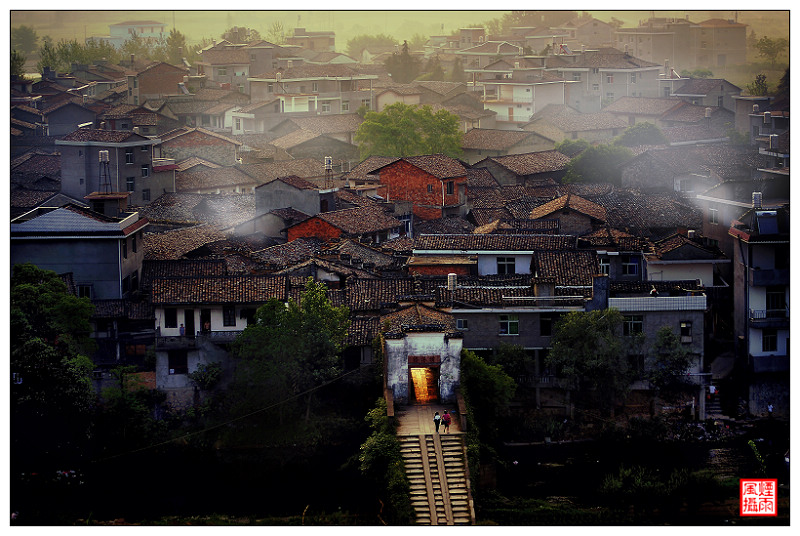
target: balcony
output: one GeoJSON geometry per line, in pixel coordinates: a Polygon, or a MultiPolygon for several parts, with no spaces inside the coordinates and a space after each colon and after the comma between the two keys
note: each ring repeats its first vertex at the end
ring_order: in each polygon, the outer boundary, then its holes
{"type": "Polygon", "coordinates": [[[235,330],[231,331],[206,331],[197,333],[197,338],[204,339],[210,342],[220,344],[225,344],[232,343],[242,332],[242,330],[235,330]]]}
{"type": "Polygon", "coordinates": [[[196,348],[196,342],[195,337],[187,336],[157,336],[155,339],[155,345],[157,349],[166,350],[196,348]]]}
{"type": "Polygon", "coordinates": [[[758,328],[789,328],[789,312],[788,307],[780,309],[763,309],[757,310],[751,309],[749,312],[749,319],[751,327],[758,328]]]}
{"type": "Polygon", "coordinates": [[[753,268],[749,270],[749,286],[765,286],[788,285],[790,280],[790,269],[763,269],[753,268]]]}

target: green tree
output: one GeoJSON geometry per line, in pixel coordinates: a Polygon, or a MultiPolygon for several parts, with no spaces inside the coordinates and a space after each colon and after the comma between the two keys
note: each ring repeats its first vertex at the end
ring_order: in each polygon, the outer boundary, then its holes
{"type": "Polygon", "coordinates": [[[767,59],[773,68],[778,58],[789,48],[789,41],[785,38],[779,38],[775,39],[765,36],[758,40],[755,46],[759,53],[759,55],[767,59]]]}
{"type": "Polygon", "coordinates": [[[442,67],[437,54],[437,56],[430,58],[426,64],[425,69],[425,74],[419,77],[418,76],[418,80],[432,80],[443,81],[445,77],[445,73],[442,67]]]}
{"type": "Polygon", "coordinates": [[[790,96],[790,85],[789,68],[787,67],[783,76],[782,76],[776,89],[776,99],[784,99],[788,100],[790,96]]]}
{"type": "MultiPolygon", "coordinates": [[[[349,310],[345,307],[334,307],[328,299],[325,285],[309,279],[298,303],[291,299],[286,307],[274,298],[257,310],[255,317],[256,323],[248,326],[235,342],[234,353],[245,362],[241,372],[254,372],[261,380],[268,380],[273,393],[298,395],[306,392],[306,422],[310,417],[313,394],[312,388],[319,386],[336,377],[341,371],[340,355],[349,326],[349,310]]],[[[237,370],[239,384],[252,385],[251,379],[246,378],[237,370]]]]}
{"type": "Polygon", "coordinates": [[[645,378],[659,391],[673,391],[682,389],[688,385],[686,374],[689,369],[692,360],[686,347],[681,343],[679,338],[669,326],[664,326],[656,333],[656,339],[650,351],[650,361],[645,372],[645,378]]]}
{"type": "Polygon", "coordinates": [[[49,40],[44,40],[42,44],[39,48],[38,54],[40,59],[37,63],[37,70],[40,74],[44,73],[44,68],[49,68],[55,71],[64,71],[67,66],[63,65],[56,50],[56,46],[49,40]]]}
{"type": "Polygon", "coordinates": [[[281,45],[286,43],[286,30],[284,24],[280,21],[276,19],[270,26],[267,32],[267,36],[269,41],[277,45],[281,45]]]}
{"type": "Polygon", "coordinates": [[[355,139],[359,146],[361,158],[376,155],[400,157],[440,153],[455,157],[459,156],[461,152],[460,144],[462,135],[459,129],[459,118],[445,110],[439,110],[435,114],[429,106],[418,107],[401,103],[393,103],[380,112],[368,111],[364,117],[364,121],[357,130],[355,139]]]}
{"type": "Polygon", "coordinates": [[[581,139],[573,140],[569,139],[565,139],[555,145],[555,149],[568,157],[573,158],[591,146],[587,140],[581,139]]]}
{"type": "Polygon", "coordinates": [[[87,298],[80,298],[68,293],[66,284],[55,272],[42,270],[31,264],[14,265],[11,281],[10,298],[10,368],[12,379],[10,402],[12,461],[17,467],[44,467],[52,463],[69,460],[73,463],[84,455],[90,436],[90,422],[96,398],[91,379],[93,364],[88,356],[96,349],[89,336],[90,326],[89,320],[95,309],[87,298]]]}
{"type": "Polygon", "coordinates": [[[11,55],[10,66],[11,76],[21,80],[24,79],[25,73],[24,67],[26,60],[25,56],[16,50],[12,50],[11,55]]]}
{"type": "Polygon", "coordinates": [[[607,309],[587,312],[572,312],[564,316],[555,325],[552,340],[552,348],[545,361],[546,366],[557,376],[566,379],[570,388],[585,394],[593,391],[599,395],[597,402],[603,410],[612,411],[616,402],[623,400],[638,372],[629,361],[629,356],[640,354],[643,340],[641,334],[628,336],[623,333],[623,317],[617,309],[607,309]]]}
{"type": "Polygon", "coordinates": [[[633,153],[629,148],[611,144],[602,144],[589,147],[571,160],[567,166],[567,171],[563,179],[563,183],[601,183],[606,182],[616,185],[621,184],[621,166],[633,158],[633,153]]]}
{"type": "Polygon", "coordinates": [[[393,36],[382,34],[371,35],[365,34],[358,35],[348,40],[346,48],[347,55],[360,60],[362,54],[365,49],[374,48],[384,48],[398,46],[398,42],[393,36]]]}
{"type": "Polygon", "coordinates": [[[453,68],[449,76],[449,80],[455,82],[467,82],[467,77],[462,64],[460,58],[456,58],[453,64],[453,68]]]}
{"type": "Polygon", "coordinates": [[[471,351],[465,350],[461,356],[461,382],[462,388],[468,395],[470,407],[480,432],[480,442],[486,445],[494,445],[499,435],[500,423],[516,393],[516,384],[513,378],[506,373],[502,366],[489,364],[481,357],[471,351]]]}
{"type": "Polygon", "coordinates": [[[416,79],[420,71],[420,63],[418,59],[410,54],[409,49],[408,42],[404,40],[400,53],[395,53],[386,60],[385,67],[394,81],[398,83],[408,83],[416,79]]]}
{"type": "Polygon", "coordinates": [[[34,28],[26,25],[22,25],[11,29],[10,35],[11,39],[11,49],[20,51],[22,54],[27,55],[36,51],[39,38],[34,28]]]}
{"type": "Polygon", "coordinates": [[[621,135],[614,139],[614,144],[626,147],[633,147],[641,145],[662,145],[669,142],[661,130],[654,123],[646,122],[640,122],[626,129],[621,135]]]}
{"type": "Polygon", "coordinates": [[[166,62],[175,65],[182,65],[182,59],[186,56],[188,49],[185,35],[173,27],[166,39],[166,62]]]}
{"type": "Polygon", "coordinates": [[[753,82],[753,83],[747,85],[747,90],[750,96],[764,96],[768,94],[768,86],[766,80],[766,75],[762,74],[757,74],[753,82]]]}

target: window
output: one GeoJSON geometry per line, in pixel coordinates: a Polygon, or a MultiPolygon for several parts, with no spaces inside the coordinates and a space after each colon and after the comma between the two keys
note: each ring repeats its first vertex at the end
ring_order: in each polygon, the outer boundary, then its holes
{"type": "Polygon", "coordinates": [[[432,193],[433,191],[433,186],[432,184],[428,184],[427,187],[427,191],[428,193],[432,193]]]}
{"type": "Polygon", "coordinates": [[[637,80],[636,73],[631,73],[630,78],[632,84],[635,84],[637,80]]]}
{"type": "Polygon", "coordinates": [[[615,83],[614,82],[614,75],[612,74],[606,74],[606,83],[611,84],[615,83]]]}
{"type": "Polygon", "coordinates": [[[247,325],[255,323],[255,317],[256,309],[250,308],[241,308],[239,317],[246,320],[247,325]]]}
{"type": "Polygon", "coordinates": [[[692,321],[680,321],[680,334],[682,343],[692,343],[692,321]]]}
{"type": "Polygon", "coordinates": [[[267,86],[267,91],[270,93],[274,92],[273,91],[273,85],[272,83],[268,83],[267,86]]]}
{"type": "Polygon", "coordinates": [[[362,99],[361,104],[363,106],[368,110],[371,110],[371,99],[362,99]]]}
{"type": "Polygon", "coordinates": [[[142,200],[145,201],[149,201],[151,200],[150,189],[143,189],[142,192],[142,200]]]}
{"type": "Polygon", "coordinates": [[[592,91],[594,91],[596,92],[600,90],[600,88],[599,84],[595,83],[593,83],[592,86],[592,91]]]}
{"type": "Polygon", "coordinates": [[[235,130],[240,131],[242,130],[241,119],[239,118],[235,118],[235,130]]]}
{"type": "Polygon", "coordinates": [[[505,314],[499,316],[500,334],[505,335],[519,335],[519,324],[518,315],[505,314]]]}
{"type": "Polygon", "coordinates": [[[77,284],[78,297],[86,297],[91,299],[92,295],[92,284],[77,284]]]}
{"type": "Polygon", "coordinates": [[[632,336],[643,332],[643,315],[624,315],[623,318],[623,336],[632,336]]]}
{"type": "Polygon", "coordinates": [[[126,148],[125,151],[125,163],[128,164],[133,164],[134,162],[134,152],[133,148],[126,148]]]}
{"type": "Polygon", "coordinates": [[[144,153],[149,151],[149,146],[145,145],[142,145],[140,151],[144,153]]]}
{"type": "Polygon", "coordinates": [[[454,181],[449,181],[447,182],[446,191],[448,195],[452,195],[454,192],[454,181]]]}
{"type": "Polygon", "coordinates": [[[235,306],[223,306],[223,326],[236,326],[235,306]]]}
{"type": "Polygon", "coordinates": [[[766,316],[769,318],[784,318],[786,315],[786,309],[785,288],[781,286],[766,286],[766,316]]]}
{"type": "Polygon", "coordinates": [[[343,101],[341,104],[341,111],[344,112],[348,112],[349,110],[349,101],[343,101]]]}
{"type": "Polygon", "coordinates": [[[778,329],[772,328],[768,329],[762,329],[762,352],[777,352],[778,347],[777,330],[778,329]]]}
{"type": "Polygon", "coordinates": [[[148,177],[150,173],[149,165],[145,164],[144,163],[141,167],[141,176],[144,177],[148,177]]]}
{"type": "Polygon", "coordinates": [[[312,82],[312,92],[316,93],[319,91],[318,84],[317,82],[312,82]]]}
{"type": "Polygon", "coordinates": [[[460,330],[467,330],[469,329],[468,324],[468,320],[466,319],[456,319],[456,328],[460,330]]]}
{"type": "Polygon", "coordinates": [[[128,255],[127,239],[122,239],[121,244],[122,253],[123,259],[127,259],[128,255]]]}
{"type": "Polygon", "coordinates": [[[497,257],[497,273],[500,275],[511,275],[516,273],[515,268],[515,257],[497,257]]]}
{"type": "Polygon", "coordinates": [[[135,191],[135,178],[133,177],[127,177],[126,180],[126,188],[128,192],[132,192],[135,191]]]}
{"type": "Polygon", "coordinates": [[[581,73],[577,72],[573,72],[572,75],[572,80],[575,81],[581,81],[581,73]]]}
{"type": "Polygon", "coordinates": [[[717,106],[721,108],[724,104],[724,96],[718,96],[717,101],[717,106]]]}
{"type": "Polygon", "coordinates": [[[610,259],[607,257],[599,257],[599,263],[600,273],[605,275],[609,275],[610,273],[610,259]]]}
{"type": "Polygon", "coordinates": [[[637,257],[632,256],[622,256],[622,271],[623,275],[637,275],[639,266],[637,257]]]}
{"type": "Polygon", "coordinates": [[[547,337],[552,336],[553,331],[553,327],[560,316],[557,314],[540,314],[540,336],[547,337]]]}
{"type": "Polygon", "coordinates": [[[220,76],[226,76],[227,74],[227,68],[223,67],[217,69],[217,75],[220,76]]]}
{"type": "Polygon", "coordinates": [[[321,111],[324,113],[329,113],[331,110],[331,103],[326,101],[321,103],[321,111]]]}
{"type": "Polygon", "coordinates": [[[188,374],[188,353],[186,349],[168,350],[168,367],[170,375],[183,374],[188,374]]]}
{"type": "Polygon", "coordinates": [[[177,317],[177,308],[166,308],[164,312],[164,328],[178,328],[177,317]]]}
{"type": "Polygon", "coordinates": [[[717,209],[710,208],[709,211],[709,223],[714,225],[719,224],[719,210],[717,209]]]}
{"type": "Polygon", "coordinates": [[[131,249],[133,253],[136,253],[137,251],[137,243],[136,234],[132,234],[134,235],[131,235],[131,249]]]}

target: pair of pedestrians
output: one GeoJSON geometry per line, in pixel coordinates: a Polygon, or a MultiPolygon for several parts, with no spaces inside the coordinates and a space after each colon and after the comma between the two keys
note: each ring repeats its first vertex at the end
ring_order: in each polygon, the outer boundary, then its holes
{"type": "Polygon", "coordinates": [[[445,433],[449,433],[449,427],[451,423],[451,415],[448,410],[444,410],[444,414],[440,416],[438,412],[435,413],[433,418],[436,432],[439,433],[440,424],[444,426],[445,433]]]}

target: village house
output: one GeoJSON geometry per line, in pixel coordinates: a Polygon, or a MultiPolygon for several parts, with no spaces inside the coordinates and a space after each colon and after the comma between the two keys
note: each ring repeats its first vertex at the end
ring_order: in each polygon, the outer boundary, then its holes
{"type": "Polygon", "coordinates": [[[226,136],[201,128],[193,128],[183,127],[160,135],[160,141],[154,149],[154,153],[157,157],[178,160],[183,160],[190,157],[195,156],[211,161],[222,166],[234,166],[238,161],[238,150],[242,143],[226,136]]]}
{"type": "Polygon", "coordinates": [[[404,225],[401,221],[388,214],[382,207],[373,207],[367,206],[319,213],[301,222],[296,223],[287,229],[287,235],[289,242],[299,238],[316,238],[324,240],[329,240],[337,238],[352,238],[369,243],[378,244],[401,235],[404,225]]]}
{"type": "Polygon", "coordinates": [[[255,187],[255,199],[256,215],[262,215],[276,209],[291,208],[309,215],[314,215],[336,209],[335,188],[319,188],[307,180],[296,176],[280,177],[255,187]]]}
{"type": "Polygon", "coordinates": [[[790,323],[789,308],[789,215],[787,207],[765,205],[760,195],[753,194],[753,206],[730,224],[729,233],[733,238],[734,250],[732,257],[734,269],[734,329],[737,357],[750,375],[748,405],[751,414],[764,415],[767,404],[773,404],[777,415],[788,415],[789,327],[790,323]]]}
{"type": "Polygon", "coordinates": [[[599,266],[599,273],[608,276],[610,281],[617,282],[641,281],[646,279],[647,266],[644,256],[652,250],[652,243],[647,239],[638,237],[606,225],[591,233],[581,236],[578,240],[578,249],[592,249],[597,255],[599,266]]]}
{"type": "Polygon", "coordinates": [[[558,220],[560,232],[571,235],[580,236],[596,230],[607,222],[606,210],[601,206],[569,192],[564,195],[538,206],[531,211],[530,219],[536,219],[545,218],[558,220]]]}
{"type": "Polygon", "coordinates": [[[553,145],[534,133],[482,128],[473,128],[468,130],[462,138],[461,146],[464,152],[462,158],[470,164],[474,164],[485,158],[533,152],[539,150],[553,149],[553,145]]]}
{"type": "Polygon", "coordinates": [[[250,90],[248,79],[251,73],[265,72],[277,68],[276,54],[281,48],[276,45],[263,41],[242,44],[223,40],[202,51],[202,59],[196,63],[197,75],[204,75],[208,81],[215,82],[219,87],[227,89],[234,89],[249,96],[250,90]]]}
{"type": "Polygon", "coordinates": [[[726,265],[730,265],[731,260],[723,255],[717,248],[706,246],[700,243],[696,231],[692,230],[685,235],[677,234],[664,238],[653,243],[653,251],[645,256],[647,265],[647,279],[652,281],[657,280],[697,280],[701,286],[711,287],[721,281],[719,277],[726,265]]]}
{"type": "Polygon", "coordinates": [[[80,103],[81,101],[77,99],[70,100],[58,103],[43,109],[41,112],[45,122],[48,136],[61,137],[81,128],[82,124],[91,128],[96,128],[97,113],[80,103]]]}
{"type": "Polygon", "coordinates": [[[400,158],[373,170],[371,174],[377,174],[380,182],[379,195],[388,201],[408,201],[412,203],[414,216],[423,219],[435,219],[450,215],[465,215],[467,211],[466,200],[466,190],[467,170],[458,160],[441,154],[435,154],[400,158]]]}
{"type": "Polygon", "coordinates": [[[138,289],[144,252],[142,245],[143,233],[149,222],[137,212],[125,210],[112,216],[81,206],[70,204],[57,208],[42,208],[21,216],[11,221],[11,265],[30,262],[42,269],[63,273],[72,272],[78,295],[98,299],[119,299],[138,289]]]}
{"type": "Polygon", "coordinates": [[[169,32],[165,23],[152,20],[135,20],[131,21],[125,21],[109,25],[109,34],[104,36],[92,36],[86,39],[87,42],[92,41],[100,43],[104,42],[112,45],[118,49],[127,41],[133,38],[134,35],[149,43],[154,43],[166,39],[169,32]]]}
{"type": "Polygon", "coordinates": [[[661,66],[641,59],[621,50],[610,48],[602,48],[595,50],[548,56],[546,60],[546,69],[554,75],[572,82],[565,87],[567,95],[561,103],[583,112],[597,112],[610,103],[624,96],[651,97],[659,97],[659,81],[661,66]]]}
{"type": "Polygon", "coordinates": [[[308,31],[304,28],[294,28],[292,36],[287,36],[286,41],[287,45],[298,46],[308,50],[319,51],[327,51],[331,52],[335,51],[335,32],[331,31],[308,31]]]}
{"type": "Polygon", "coordinates": [[[541,139],[544,146],[539,150],[554,149],[556,144],[566,140],[584,140],[590,143],[607,143],[621,134],[629,126],[624,119],[605,112],[587,113],[582,113],[565,105],[548,105],[532,116],[531,121],[521,126],[523,130],[534,134],[541,139]]]}
{"type": "Polygon", "coordinates": [[[570,160],[566,155],[554,150],[491,157],[487,157],[475,163],[474,167],[487,169],[500,185],[532,185],[555,181],[559,182],[566,172],[566,167],[570,160]]]}
{"type": "Polygon", "coordinates": [[[530,121],[533,114],[550,104],[567,105],[568,85],[572,83],[553,73],[548,72],[541,68],[528,69],[514,68],[510,77],[497,79],[487,79],[481,80],[480,85],[483,92],[482,100],[485,108],[496,113],[496,121],[499,127],[513,130],[530,121]]]}
{"type": "Polygon", "coordinates": [[[741,89],[724,79],[699,78],[697,79],[689,79],[682,85],[673,91],[670,96],[678,97],[692,104],[702,106],[724,108],[731,111],[735,111],[734,99],[741,95],[741,89]]]}
{"type": "MultiPolygon", "coordinates": [[[[153,169],[156,163],[163,163],[153,156],[153,146],[160,144],[159,138],[149,138],[130,131],[113,131],[90,129],[76,130],[55,142],[61,153],[61,191],[67,195],[80,199],[89,193],[101,191],[130,192],[137,197],[143,196],[145,190],[154,193],[170,187],[174,190],[174,184],[166,184],[159,178],[154,177],[153,169]]],[[[134,199],[131,203],[138,203],[139,199],[134,199]]]]}
{"type": "Polygon", "coordinates": [[[566,38],[562,41],[573,49],[578,50],[581,46],[594,48],[613,45],[615,38],[614,36],[615,28],[608,23],[592,17],[584,18],[582,17],[550,29],[555,35],[562,35],[566,38]]]}
{"type": "Polygon", "coordinates": [[[138,105],[152,99],[159,99],[171,95],[178,95],[182,93],[181,88],[188,73],[188,69],[171,65],[163,62],[158,62],[148,65],[145,69],[127,75],[128,93],[128,104],[138,105]]]}

